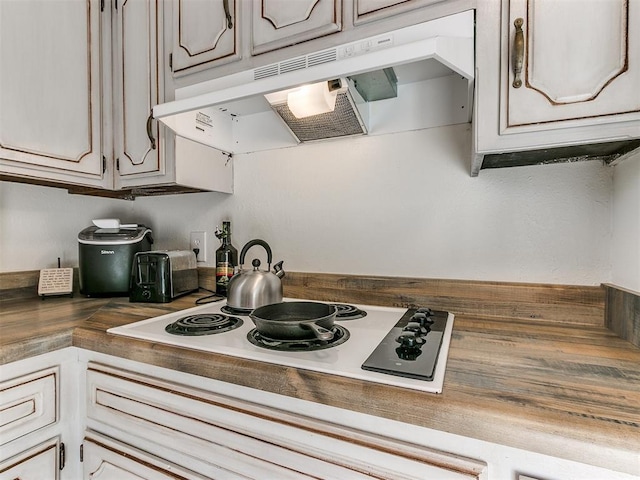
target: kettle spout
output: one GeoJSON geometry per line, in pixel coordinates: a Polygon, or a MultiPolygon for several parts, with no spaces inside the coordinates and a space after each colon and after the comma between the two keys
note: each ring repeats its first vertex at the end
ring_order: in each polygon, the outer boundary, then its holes
{"type": "Polygon", "coordinates": [[[279,263],[274,264],[273,269],[275,274],[278,278],[282,278],[285,276],[285,272],[283,269],[282,264],[283,266],[283,261],[277,262],[279,263]]]}

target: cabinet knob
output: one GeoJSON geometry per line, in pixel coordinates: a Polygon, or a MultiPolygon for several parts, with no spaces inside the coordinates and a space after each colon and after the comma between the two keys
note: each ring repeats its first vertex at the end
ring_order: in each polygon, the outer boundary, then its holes
{"type": "Polygon", "coordinates": [[[522,85],[521,75],[523,66],[524,56],[524,36],[522,28],[523,22],[523,18],[518,18],[513,22],[516,29],[515,34],[513,48],[513,54],[512,58],[514,78],[512,86],[519,89],[522,85]]]}

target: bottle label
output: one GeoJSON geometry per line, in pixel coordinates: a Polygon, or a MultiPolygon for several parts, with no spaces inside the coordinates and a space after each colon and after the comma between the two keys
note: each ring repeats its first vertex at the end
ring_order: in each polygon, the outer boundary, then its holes
{"type": "Polygon", "coordinates": [[[216,268],[216,279],[217,283],[227,283],[230,278],[234,275],[234,268],[232,264],[228,262],[218,262],[216,268]]]}

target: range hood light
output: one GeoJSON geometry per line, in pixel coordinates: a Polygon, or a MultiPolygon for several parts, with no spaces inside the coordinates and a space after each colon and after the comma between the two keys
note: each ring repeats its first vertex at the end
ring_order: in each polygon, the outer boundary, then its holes
{"type": "Polygon", "coordinates": [[[337,90],[329,91],[329,82],[320,82],[314,84],[302,86],[289,92],[287,96],[287,104],[292,114],[299,119],[317,115],[334,111],[336,102],[337,90]]]}

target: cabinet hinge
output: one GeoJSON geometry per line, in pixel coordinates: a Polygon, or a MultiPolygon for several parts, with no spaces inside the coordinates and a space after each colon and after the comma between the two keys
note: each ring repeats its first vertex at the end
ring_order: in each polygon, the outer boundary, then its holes
{"type": "Polygon", "coordinates": [[[102,13],[104,10],[104,0],[101,0],[100,3],[100,9],[102,13]]]}
{"type": "Polygon", "coordinates": [[[80,462],[83,462],[83,444],[81,444],[80,447],[80,462]]]}
{"type": "Polygon", "coordinates": [[[173,73],[173,55],[171,52],[169,55],[169,68],[173,73]]]}
{"type": "Polygon", "coordinates": [[[59,470],[63,470],[63,469],[65,465],[65,445],[64,443],[60,443],[59,450],[59,470]]]}
{"type": "Polygon", "coordinates": [[[107,168],[107,163],[106,158],[103,154],[102,163],[103,163],[102,167],[102,171],[103,175],[105,173],[107,168]]]}
{"type": "Polygon", "coordinates": [[[116,0],[114,2],[115,9],[118,10],[118,1],[116,0]]]}
{"type": "Polygon", "coordinates": [[[119,159],[120,158],[116,159],[116,170],[119,171],[120,171],[119,159]]]}

